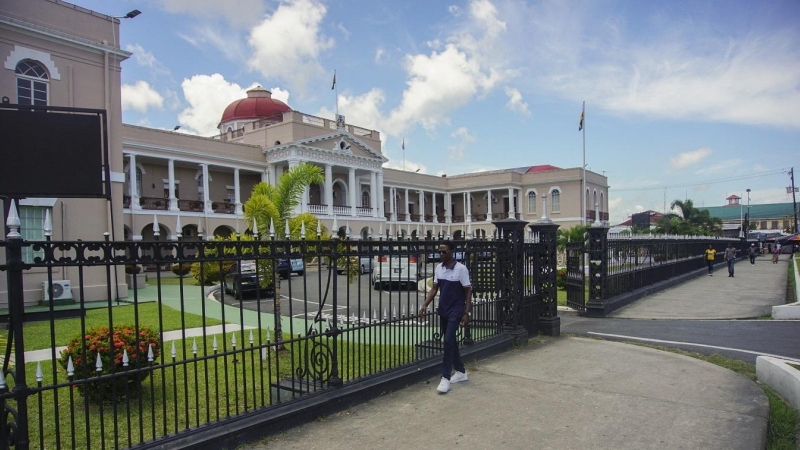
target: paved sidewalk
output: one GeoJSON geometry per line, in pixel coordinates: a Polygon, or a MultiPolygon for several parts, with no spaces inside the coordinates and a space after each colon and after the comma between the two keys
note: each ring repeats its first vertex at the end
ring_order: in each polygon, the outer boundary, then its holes
{"type": "Polygon", "coordinates": [[[752,381],[729,370],[688,357],[623,343],[566,337],[530,344],[526,347],[469,364],[469,381],[453,385],[449,393],[440,396],[436,391],[437,379],[417,384],[259,442],[242,445],[242,449],[348,449],[357,448],[406,449],[412,448],[613,449],[762,449],[765,441],[768,416],[768,402],[761,389],[752,381]]]}
{"type": "Polygon", "coordinates": [[[771,315],[771,306],[785,304],[789,255],[782,255],[777,265],[773,264],[769,255],[760,255],[753,266],[747,259],[739,260],[734,267],[734,278],[728,277],[727,267],[723,265],[716,267],[713,276],[703,275],[674,287],[645,297],[610,314],[608,318],[653,319],[745,319],[771,315]]]}

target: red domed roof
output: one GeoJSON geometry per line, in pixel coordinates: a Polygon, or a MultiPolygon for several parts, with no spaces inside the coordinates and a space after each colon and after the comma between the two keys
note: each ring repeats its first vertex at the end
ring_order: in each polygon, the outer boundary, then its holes
{"type": "Polygon", "coordinates": [[[292,110],[289,106],[282,102],[271,97],[271,92],[259,87],[247,91],[247,98],[238,100],[228,105],[223,113],[220,123],[224,123],[232,120],[265,118],[275,116],[292,110]]]}

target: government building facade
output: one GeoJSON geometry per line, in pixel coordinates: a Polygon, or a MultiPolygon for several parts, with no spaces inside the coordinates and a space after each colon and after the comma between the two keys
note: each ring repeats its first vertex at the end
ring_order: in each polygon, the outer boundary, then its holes
{"type": "MultiPolygon", "coordinates": [[[[324,175],[324,183],[307,187],[296,213],[313,212],[329,230],[336,224],[357,240],[384,235],[420,237],[430,232],[444,232],[455,238],[488,236],[495,230],[491,222],[509,217],[531,222],[547,218],[564,228],[598,219],[608,221],[608,182],[605,176],[579,168],[559,168],[545,164],[483,172],[437,176],[387,168],[380,133],[346,122],[346,117],[322,118],[296,111],[260,87],[249,90],[246,98],[236,100],[220,113],[219,134],[208,138],[121,123],[121,62],[132,55],[119,47],[119,19],[56,0],[34,0],[0,3],[0,53],[4,65],[0,73],[0,94],[7,103],[102,109],[107,111],[111,199],[28,198],[20,201],[19,210],[24,240],[44,240],[44,216],[51,215],[53,240],[101,240],[107,231],[114,240],[152,240],[154,218],[159,224],[159,239],[197,240],[246,232],[242,209],[254,186],[261,182],[274,184],[282,174],[302,162],[319,166],[324,175]],[[585,203],[581,200],[585,177],[585,203]]],[[[86,300],[101,299],[106,295],[105,276],[85,274],[84,285],[86,300]]],[[[25,280],[26,302],[35,302],[47,273],[28,273],[25,280]]],[[[128,287],[122,275],[114,295],[127,298],[128,287]]],[[[0,309],[7,302],[5,280],[0,285],[0,309]]],[[[63,268],[57,277],[77,280],[77,274],[63,268]]],[[[542,160],[546,156],[531,154],[531,159],[542,160]]],[[[2,158],[13,157],[12,151],[5,151],[2,158]]]]}

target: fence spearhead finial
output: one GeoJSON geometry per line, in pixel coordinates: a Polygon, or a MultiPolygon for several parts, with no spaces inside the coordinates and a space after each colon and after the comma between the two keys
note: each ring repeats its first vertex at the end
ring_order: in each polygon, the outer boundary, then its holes
{"type": "Polygon", "coordinates": [[[18,213],[16,205],[16,201],[12,199],[8,213],[8,216],[6,220],[6,225],[10,230],[6,237],[9,239],[21,239],[20,230],[21,222],[18,213]]]}

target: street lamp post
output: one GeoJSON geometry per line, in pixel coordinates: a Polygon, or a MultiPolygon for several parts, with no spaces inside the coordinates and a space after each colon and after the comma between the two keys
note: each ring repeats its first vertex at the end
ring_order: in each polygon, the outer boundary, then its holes
{"type": "Polygon", "coordinates": [[[747,195],[747,213],[746,218],[747,228],[745,231],[745,238],[747,239],[749,235],[750,223],[751,219],[750,214],[750,195],[751,189],[747,188],[749,189],[746,189],[747,195]]]}

